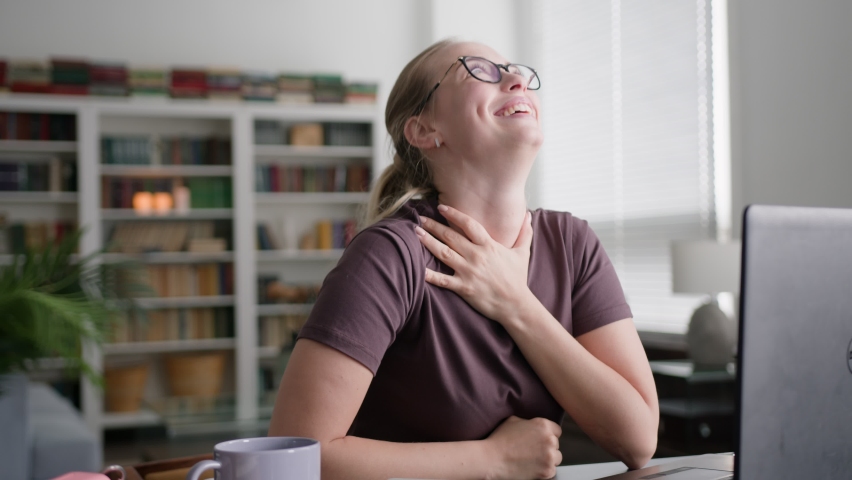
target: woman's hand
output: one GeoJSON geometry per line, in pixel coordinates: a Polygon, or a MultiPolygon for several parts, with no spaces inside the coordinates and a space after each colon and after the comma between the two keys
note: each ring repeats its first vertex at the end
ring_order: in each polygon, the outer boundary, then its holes
{"type": "Polygon", "coordinates": [[[542,418],[537,418],[525,420],[515,416],[511,416],[502,423],[485,441],[495,453],[495,471],[491,472],[490,479],[546,479],[553,478],[556,474],[556,468],[562,460],[558,438],[562,435],[561,427],[552,421],[542,418]]]}
{"type": "Polygon", "coordinates": [[[483,226],[472,218],[453,208],[441,205],[438,209],[448,221],[462,230],[464,235],[430,218],[420,217],[424,228],[416,227],[416,231],[422,243],[440,260],[454,270],[455,274],[451,276],[426,269],[426,282],[454,291],[484,316],[503,324],[511,312],[515,312],[532,295],[527,285],[527,278],[532,237],[531,214],[527,212],[519,235],[512,248],[507,248],[492,239],[483,226]]]}

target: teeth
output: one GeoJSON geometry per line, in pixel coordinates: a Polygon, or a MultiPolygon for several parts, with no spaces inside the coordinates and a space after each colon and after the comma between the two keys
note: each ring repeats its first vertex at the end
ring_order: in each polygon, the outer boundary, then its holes
{"type": "Polygon", "coordinates": [[[518,104],[513,106],[509,107],[503,112],[502,116],[508,116],[513,114],[517,112],[532,112],[529,106],[525,104],[518,104]]]}

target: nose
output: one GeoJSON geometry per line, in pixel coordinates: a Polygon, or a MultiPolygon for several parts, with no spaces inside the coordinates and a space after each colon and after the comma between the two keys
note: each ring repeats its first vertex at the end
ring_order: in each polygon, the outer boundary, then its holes
{"type": "Polygon", "coordinates": [[[502,80],[503,88],[507,91],[516,91],[525,92],[528,88],[528,79],[518,73],[502,72],[502,80]]]}

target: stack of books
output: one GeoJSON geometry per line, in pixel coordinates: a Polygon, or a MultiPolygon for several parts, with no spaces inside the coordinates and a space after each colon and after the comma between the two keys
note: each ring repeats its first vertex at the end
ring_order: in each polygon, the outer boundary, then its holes
{"type": "Polygon", "coordinates": [[[113,323],[107,340],[111,343],[147,342],[206,339],[217,338],[230,338],[234,336],[233,323],[233,308],[185,308],[174,309],[150,310],[146,312],[135,312],[128,318],[113,323]]]}
{"type": "Polygon", "coordinates": [[[206,98],[207,94],[207,74],[205,70],[182,68],[172,70],[170,93],[173,98],[195,99],[206,98]]]}
{"type": "Polygon", "coordinates": [[[4,60],[0,60],[0,92],[8,91],[7,82],[7,62],[4,60]]]}
{"type": "Polygon", "coordinates": [[[279,122],[267,120],[255,120],[255,143],[259,145],[281,145],[286,143],[285,130],[279,122]]]}
{"type": "Polygon", "coordinates": [[[120,223],[114,228],[108,244],[108,251],[131,254],[160,252],[199,251],[192,248],[199,240],[204,241],[220,240],[227,246],[227,241],[232,235],[228,222],[200,221],[145,221],[137,222],[120,223]]]}
{"type": "Polygon", "coordinates": [[[237,101],[241,99],[242,95],[242,76],[240,71],[235,69],[212,69],[207,72],[207,84],[208,98],[215,100],[237,101]]]}
{"type": "Polygon", "coordinates": [[[255,170],[255,188],[257,192],[364,192],[368,190],[370,174],[370,167],[366,165],[349,165],[327,166],[303,165],[256,165],[255,170]]]}
{"type": "Polygon", "coordinates": [[[371,143],[371,131],[370,124],[352,123],[327,123],[323,124],[325,145],[336,146],[369,146],[371,143]]]}
{"type": "Polygon", "coordinates": [[[4,160],[0,161],[0,191],[36,191],[45,192],[76,191],[76,164],[72,162],[64,162],[58,157],[48,157],[41,161],[31,160],[19,162],[4,160]]]}
{"type": "Polygon", "coordinates": [[[278,88],[277,101],[280,103],[287,103],[300,104],[313,103],[314,99],[314,83],[313,78],[307,75],[287,74],[283,74],[278,77],[278,88]]]}
{"type": "Polygon", "coordinates": [[[71,114],[51,114],[8,112],[0,112],[0,140],[36,140],[59,141],[76,141],[76,116],[71,114]]]}
{"type": "Polygon", "coordinates": [[[346,88],[340,75],[327,74],[323,75],[314,75],[314,101],[318,103],[343,103],[346,95],[346,88]]]}
{"type": "Polygon", "coordinates": [[[146,265],[140,283],[148,285],[155,296],[165,298],[174,297],[217,296],[233,294],[233,263],[213,263],[207,264],[146,265]]]}
{"type": "Polygon", "coordinates": [[[131,95],[138,96],[167,96],[169,88],[169,76],[166,69],[160,68],[147,67],[145,68],[134,68],[129,71],[129,86],[131,95]]]}
{"type": "Polygon", "coordinates": [[[64,95],[88,95],[90,78],[89,71],[89,65],[87,61],[82,59],[60,58],[53,58],[51,61],[51,77],[52,83],[50,87],[50,93],[64,95]]]}
{"type": "MultiPolygon", "coordinates": [[[[47,242],[52,240],[58,242],[66,235],[74,231],[76,227],[73,222],[59,220],[61,221],[47,222],[42,221],[21,223],[17,222],[13,223],[6,227],[7,233],[6,242],[0,242],[0,253],[24,254],[28,250],[39,250],[45,247],[47,242]]],[[[4,226],[0,223],[0,232],[1,234],[4,226]]]]}
{"type": "Polygon", "coordinates": [[[376,102],[378,87],[377,83],[351,83],[346,85],[345,103],[356,104],[372,104],[376,102]]]}
{"type": "Polygon", "coordinates": [[[162,165],[231,165],[231,142],[229,138],[223,137],[207,137],[197,138],[173,137],[171,138],[164,138],[157,142],[156,148],[161,152],[160,161],[162,165]]]}
{"type": "Polygon", "coordinates": [[[25,93],[49,93],[51,80],[50,66],[44,62],[28,60],[15,60],[8,63],[8,77],[7,82],[12,92],[25,93]]]}
{"type": "Polygon", "coordinates": [[[244,100],[253,101],[275,101],[278,92],[277,81],[276,77],[272,75],[264,73],[246,73],[243,77],[242,93],[244,100]]]}
{"type": "Polygon", "coordinates": [[[100,62],[91,64],[89,93],[92,95],[111,96],[128,96],[128,74],[126,66],[120,63],[111,63],[100,62]]]}

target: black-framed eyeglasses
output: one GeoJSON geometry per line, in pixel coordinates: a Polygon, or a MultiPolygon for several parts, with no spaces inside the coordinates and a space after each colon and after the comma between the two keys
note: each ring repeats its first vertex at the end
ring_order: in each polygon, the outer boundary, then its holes
{"type": "Polygon", "coordinates": [[[453,67],[459,60],[472,77],[480,81],[488,83],[499,83],[502,79],[501,68],[508,73],[519,75],[527,80],[527,89],[532,90],[538,90],[541,86],[540,79],[536,71],[532,68],[524,65],[511,63],[507,64],[497,64],[485,58],[473,56],[460,56],[450,66],[441,78],[429,92],[423,100],[414,111],[414,115],[419,115],[425,107],[431,97],[453,67]]]}

